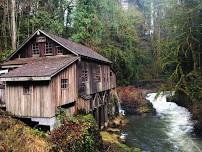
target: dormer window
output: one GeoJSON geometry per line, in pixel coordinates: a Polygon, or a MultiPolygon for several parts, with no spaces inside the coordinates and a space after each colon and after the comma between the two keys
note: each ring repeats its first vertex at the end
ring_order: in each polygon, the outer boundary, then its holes
{"type": "Polygon", "coordinates": [[[56,46],[57,54],[62,55],[63,53],[63,48],[60,46],[56,46]]]}
{"type": "Polygon", "coordinates": [[[39,55],[39,48],[38,43],[33,43],[32,46],[32,54],[35,55],[39,55]]]}
{"type": "Polygon", "coordinates": [[[48,55],[53,55],[53,50],[52,43],[48,42],[46,44],[45,54],[48,55]]]}

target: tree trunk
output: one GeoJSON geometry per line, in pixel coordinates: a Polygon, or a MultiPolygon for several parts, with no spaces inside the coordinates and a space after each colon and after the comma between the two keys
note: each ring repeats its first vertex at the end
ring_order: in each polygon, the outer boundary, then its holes
{"type": "Polygon", "coordinates": [[[12,35],[11,33],[12,39],[12,50],[15,51],[16,49],[16,20],[15,15],[16,17],[15,13],[16,9],[16,1],[15,0],[11,0],[11,21],[12,27],[11,25],[12,31],[11,29],[12,35]]]}
{"type": "Polygon", "coordinates": [[[5,1],[4,4],[4,12],[2,24],[2,39],[4,39],[4,44],[2,45],[3,47],[2,46],[3,50],[7,49],[7,38],[8,36],[6,30],[7,21],[6,18],[7,14],[6,16],[7,12],[7,7],[8,3],[7,5],[5,1]]]}

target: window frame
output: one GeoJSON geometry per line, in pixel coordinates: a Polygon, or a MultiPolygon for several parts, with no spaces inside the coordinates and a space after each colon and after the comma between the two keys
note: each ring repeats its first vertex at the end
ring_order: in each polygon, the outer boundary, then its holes
{"type": "Polygon", "coordinates": [[[39,44],[37,43],[33,43],[32,46],[32,55],[35,56],[39,56],[40,54],[39,48],[39,44]]]}
{"type": "Polygon", "coordinates": [[[31,85],[23,85],[23,95],[31,95],[32,91],[32,89],[31,85]]]}
{"type": "Polygon", "coordinates": [[[95,81],[97,82],[101,82],[101,65],[97,65],[95,71],[95,81]]]}
{"type": "Polygon", "coordinates": [[[45,45],[45,55],[53,55],[53,44],[50,42],[46,42],[45,45]]]}
{"type": "Polygon", "coordinates": [[[83,69],[81,73],[81,82],[83,83],[87,83],[89,80],[88,71],[87,67],[86,69],[83,69]]]}
{"type": "Polygon", "coordinates": [[[60,86],[62,90],[64,90],[68,89],[69,85],[69,79],[61,79],[61,86],[60,86]]]}
{"type": "Polygon", "coordinates": [[[60,46],[56,46],[57,55],[63,55],[63,51],[64,51],[62,47],[60,46]]]}

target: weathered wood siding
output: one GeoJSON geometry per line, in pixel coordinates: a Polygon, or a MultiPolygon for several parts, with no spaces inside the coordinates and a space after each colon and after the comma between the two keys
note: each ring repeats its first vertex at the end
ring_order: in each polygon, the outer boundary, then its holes
{"type": "Polygon", "coordinates": [[[88,100],[84,100],[83,98],[78,98],[76,108],[78,110],[85,110],[88,114],[90,111],[91,109],[92,111],[91,105],[90,105],[92,101],[88,100]]]}
{"type": "Polygon", "coordinates": [[[29,117],[49,117],[54,116],[53,110],[54,108],[51,103],[50,89],[48,80],[44,82],[29,82],[29,83],[31,87],[31,93],[29,94],[24,94],[23,89],[24,83],[26,82],[7,82],[6,85],[6,105],[7,111],[8,111],[18,116],[29,117]]]}
{"type": "MultiPolygon", "coordinates": [[[[76,75],[76,64],[74,64],[69,67],[65,69],[57,75],[53,77],[51,81],[30,82],[7,82],[6,87],[6,103],[7,111],[8,111],[18,116],[29,117],[53,117],[55,114],[57,107],[60,106],[73,102],[77,100],[76,75]],[[61,86],[61,79],[68,79],[69,83],[67,89],[62,89],[61,86]],[[28,84],[28,83],[31,88],[31,93],[29,94],[24,94],[23,89],[24,86],[28,84]]],[[[75,112],[74,108],[73,111],[71,108],[70,113],[75,113],[75,112]]]]}
{"type": "Polygon", "coordinates": [[[5,86],[1,81],[0,83],[0,105],[3,104],[5,104],[5,86]]]}
{"type": "Polygon", "coordinates": [[[115,75],[114,71],[111,70],[110,75],[110,83],[111,87],[110,85],[111,88],[116,88],[116,73],[115,75]]]}
{"type": "MultiPolygon", "coordinates": [[[[21,57],[19,58],[28,58],[33,57],[32,50],[32,45],[33,43],[37,43],[36,41],[37,37],[36,36],[32,38],[29,42],[30,43],[28,43],[11,58],[11,60],[21,57]]],[[[46,43],[47,42],[52,43],[52,48],[53,54],[51,55],[47,55],[50,56],[62,55],[57,53],[57,49],[56,48],[60,45],[56,43],[47,37],[45,36],[43,37],[46,37],[46,42],[40,42],[38,42],[39,49],[39,53],[38,57],[44,57],[46,56],[45,52],[46,46],[45,48],[46,43]]],[[[63,51],[63,53],[61,54],[65,55],[72,54],[71,52],[61,46],[61,47],[63,51]]],[[[34,57],[37,57],[37,55],[34,55],[34,57]]],[[[42,34],[41,36],[43,36],[42,34]]]]}
{"type": "Polygon", "coordinates": [[[114,74],[113,74],[109,65],[103,64],[99,64],[95,62],[90,62],[82,61],[78,63],[77,69],[78,75],[77,74],[78,80],[78,89],[79,95],[92,94],[96,93],[97,92],[101,92],[106,90],[110,90],[110,89],[115,87],[116,85],[116,78],[114,74]],[[87,71],[88,76],[88,80],[84,82],[82,79],[83,75],[83,71],[87,71]],[[97,80],[96,77],[96,71],[99,70],[100,72],[100,80],[97,80]]]}
{"type": "MultiPolygon", "coordinates": [[[[53,76],[52,80],[50,84],[51,90],[51,98],[53,106],[53,107],[57,108],[59,106],[65,105],[69,103],[73,102],[77,100],[77,96],[76,72],[76,64],[74,64],[65,69],[54,77],[53,76]],[[61,79],[68,79],[68,87],[66,89],[62,89],[61,86],[61,79]]],[[[54,110],[56,110],[55,108],[54,110]]]]}
{"type": "Polygon", "coordinates": [[[0,88],[0,104],[4,104],[5,102],[5,88],[0,88]]]}

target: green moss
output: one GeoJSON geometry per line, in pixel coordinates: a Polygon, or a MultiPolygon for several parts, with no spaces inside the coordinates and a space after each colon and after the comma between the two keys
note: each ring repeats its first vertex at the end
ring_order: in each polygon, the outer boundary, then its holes
{"type": "Polygon", "coordinates": [[[108,142],[115,143],[119,143],[118,139],[118,135],[114,134],[111,134],[105,131],[104,131],[100,132],[100,133],[103,141],[108,142]]]}
{"type": "Polygon", "coordinates": [[[117,152],[140,152],[142,151],[138,148],[132,148],[127,146],[127,145],[119,143],[113,143],[113,145],[112,143],[113,147],[117,149],[117,152]]]}
{"type": "Polygon", "coordinates": [[[0,111],[0,151],[8,151],[19,152],[35,151],[37,152],[42,151],[46,152],[50,151],[50,144],[47,140],[47,139],[38,134],[39,133],[37,130],[37,133],[31,128],[25,125],[25,124],[18,120],[12,118],[8,113],[1,110],[0,111]]]}
{"type": "Polygon", "coordinates": [[[139,152],[142,151],[138,148],[136,148],[130,147],[128,146],[119,142],[119,136],[116,134],[111,133],[104,131],[103,131],[100,133],[105,146],[106,148],[107,146],[108,151],[115,152],[139,152]]]}

